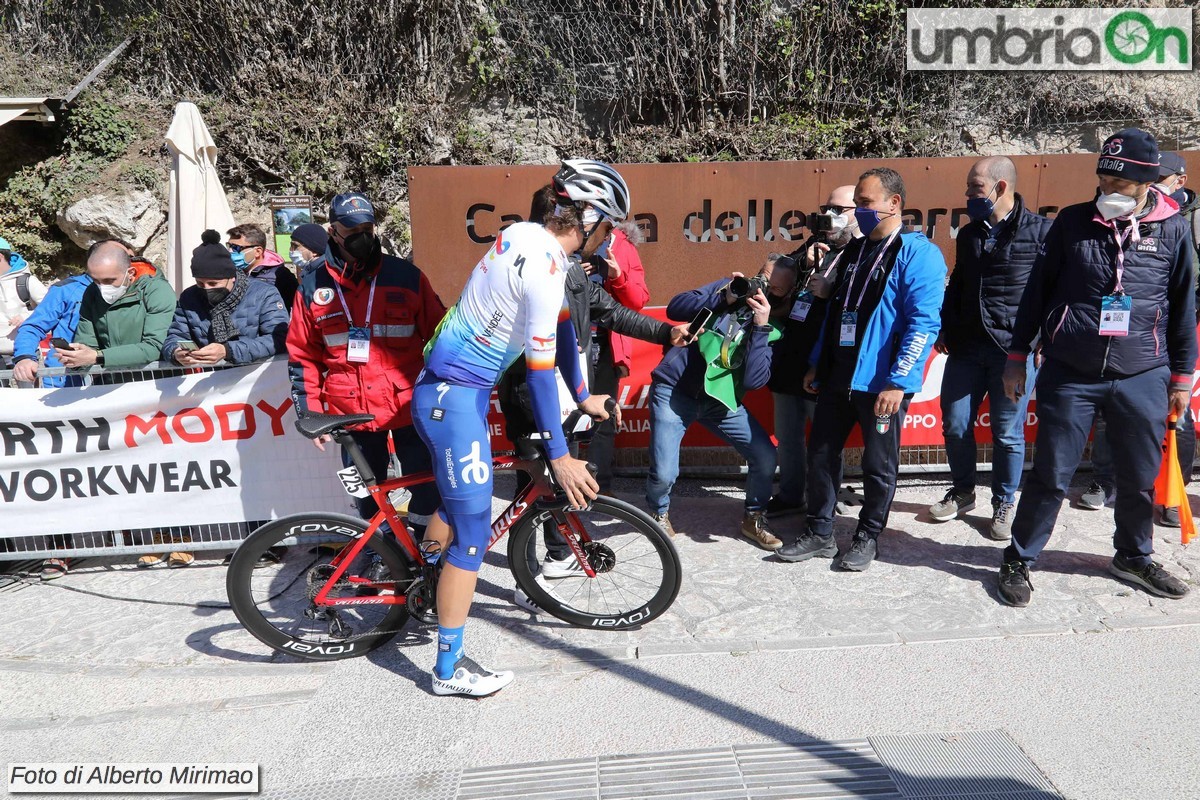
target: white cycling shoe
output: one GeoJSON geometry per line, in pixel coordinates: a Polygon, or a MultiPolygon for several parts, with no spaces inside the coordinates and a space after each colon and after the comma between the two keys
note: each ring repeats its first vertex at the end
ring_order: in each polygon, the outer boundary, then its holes
{"type": "Polygon", "coordinates": [[[482,697],[496,693],[511,683],[515,677],[512,671],[493,672],[481,666],[465,655],[456,662],[452,675],[444,680],[433,673],[432,686],[434,694],[443,696],[452,695],[460,695],[482,697]]]}
{"type": "Polygon", "coordinates": [[[543,563],[540,575],[547,579],[559,579],[585,575],[582,565],[573,553],[568,553],[564,559],[557,560],[547,556],[543,563]]]}
{"type": "Polygon", "coordinates": [[[535,602],[518,586],[514,592],[513,601],[515,606],[531,614],[537,615],[542,613],[543,609],[535,602]]]}

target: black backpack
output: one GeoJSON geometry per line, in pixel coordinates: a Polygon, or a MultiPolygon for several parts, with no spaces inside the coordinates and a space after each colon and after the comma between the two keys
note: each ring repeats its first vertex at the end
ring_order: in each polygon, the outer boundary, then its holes
{"type": "Polygon", "coordinates": [[[21,302],[31,311],[35,308],[29,289],[29,282],[30,274],[27,272],[23,272],[17,275],[15,282],[16,291],[21,302]]]}

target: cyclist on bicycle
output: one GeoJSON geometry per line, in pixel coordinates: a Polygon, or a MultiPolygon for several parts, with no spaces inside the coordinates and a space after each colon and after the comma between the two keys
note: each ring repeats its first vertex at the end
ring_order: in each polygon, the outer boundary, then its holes
{"type": "Polygon", "coordinates": [[[622,179],[609,165],[592,161],[569,161],[554,178],[560,201],[544,224],[518,223],[506,228],[473,271],[457,304],[450,309],[426,351],[426,364],[413,395],[413,421],[430,451],[442,503],[425,536],[443,544],[444,562],[438,585],[438,652],[433,674],[433,693],[486,696],[510,684],[514,673],[486,670],[463,653],[463,630],[490,535],[492,488],[490,440],[486,420],[491,390],[509,365],[524,351],[528,365],[528,382],[535,419],[542,434],[549,466],[572,506],[583,507],[599,493],[585,462],[571,457],[563,431],[554,368],[558,366],[579,409],[599,420],[607,419],[606,396],[588,394],[580,365],[578,345],[563,296],[568,256],[582,245],[584,216],[592,206],[607,214],[611,208],[628,210],[628,192],[622,179]]]}

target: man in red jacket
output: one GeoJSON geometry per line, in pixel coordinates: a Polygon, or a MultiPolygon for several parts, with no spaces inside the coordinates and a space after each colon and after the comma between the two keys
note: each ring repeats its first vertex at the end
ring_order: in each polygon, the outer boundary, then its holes
{"type": "MultiPolygon", "coordinates": [[[[410,405],[413,387],[424,365],[423,350],[447,310],[420,269],[404,259],[383,254],[375,229],[374,207],[363,194],[352,192],[335,196],[330,208],[330,238],[323,262],[303,276],[293,310],[287,340],[293,397],[299,417],[308,413],[373,414],[376,419],[351,433],[377,477],[385,478],[389,460],[387,440],[390,433],[404,474],[431,470],[430,454],[412,426],[410,405]]],[[[439,502],[434,484],[414,487],[407,520],[420,535],[439,502]]],[[[358,499],[360,515],[368,519],[378,511],[373,498],[358,499]]],[[[330,437],[315,440],[321,450],[330,437]]],[[[350,458],[343,451],[343,461],[348,467],[350,458]]]]}

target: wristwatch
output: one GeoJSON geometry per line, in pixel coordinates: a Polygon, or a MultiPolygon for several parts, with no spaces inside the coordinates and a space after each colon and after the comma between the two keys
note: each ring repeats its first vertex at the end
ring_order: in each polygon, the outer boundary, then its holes
{"type": "Polygon", "coordinates": [[[103,350],[96,350],[96,365],[103,366],[104,364],[104,354],[103,350]]]}

